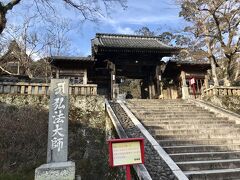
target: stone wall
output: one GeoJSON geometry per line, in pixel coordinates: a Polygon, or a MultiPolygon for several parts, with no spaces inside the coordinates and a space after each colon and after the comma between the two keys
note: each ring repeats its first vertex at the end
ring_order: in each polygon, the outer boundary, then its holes
{"type": "Polygon", "coordinates": [[[240,114],[240,96],[213,96],[209,97],[205,96],[203,99],[203,100],[213,103],[213,104],[223,108],[226,109],[227,109],[236,113],[240,114]]]}
{"type": "MultiPolygon", "coordinates": [[[[4,117],[4,119],[0,119],[0,134],[3,141],[0,141],[0,147],[2,147],[0,152],[2,159],[0,165],[0,177],[16,179],[14,175],[24,177],[24,179],[32,179],[33,177],[35,168],[41,164],[46,163],[48,110],[49,96],[19,95],[0,95],[0,103],[2,112],[8,112],[4,117]],[[11,123],[20,126],[15,131],[16,136],[14,136],[15,140],[12,140],[11,132],[15,130],[9,125],[10,121],[11,118],[11,123]],[[19,113],[12,118],[14,111],[19,113]],[[22,137],[18,145],[18,137],[22,137]],[[24,176],[26,172],[29,172],[29,176],[24,176]],[[25,149],[25,151],[20,152],[20,149],[25,149]],[[8,127],[8,129],[3,130],[4,127],[8,127]],[[32,159],[27,158],[31,155],[32,159]],[[13,147],[17,147],[18,151],[13,147]]],[[[115,177],[120,176],[117,168],[115,169],[109,168],[108,161],[108,155],[106,139],[106,126],[106,116],[105,111],[104,98],[100,96],[70,96],[69,127],[69,160],[76,162],[76,174],[81,175],[82,179],[87,179],[91,180],[98,179],[112,179],[115,177]]]]}

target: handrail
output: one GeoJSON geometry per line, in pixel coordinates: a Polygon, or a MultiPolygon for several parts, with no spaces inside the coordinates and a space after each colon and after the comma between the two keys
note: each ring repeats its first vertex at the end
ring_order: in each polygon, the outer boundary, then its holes
{"type": "MultiPolygon", "coordinates": [[[[117,133],[120,139],[121,138],[128,138],[127,133],[126,135],[125,131],[122,126],[114,112],[111,107],[107,99],[105,99],[105,102],[106,110],[117,133]]],[[[139,179],[148,180],[152,180],[152,179],[148,172],[146,168],[143,164],[138,164],[140,165],[133,165],[134,171],[135,169],[137,176],[138,174],[139,179]]]]}
{"type": "MultiPolygon", "coordinates": [[[[20,94],[39,95],[49,95],[49,84],[45,83],[29,83],[21,82],[17,83],[7,82],[0,82],[0,94],[20,94]]],[[[97,95],[97,85],[95,84],[72,84],[74,85],[69,85],[69,94],[78,95],[97,95]]]]}
{"type": "Polygon", "coordinates": [[[228,87],[220,86],[218,87],[213,87],[203,90],[202,96],[216,96],[214,95],[221,96],[226,96],[224,95],[231,96],[240,96],[240,87],[228,87]]]}

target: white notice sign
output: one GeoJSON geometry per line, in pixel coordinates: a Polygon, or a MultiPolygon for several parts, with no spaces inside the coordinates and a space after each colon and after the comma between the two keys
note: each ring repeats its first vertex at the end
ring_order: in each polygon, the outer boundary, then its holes
{"type": "Polygon", "coordinates": [[[195,79],[193,78],[190,79],[190,83],[191,85],[195,84],[195,79]]]}
{"type": "Polygon", "coordinates": [[[141,148],[140,141],[134,141],[132,142],[126,142],[116,143],[112,143],[113,161],[113,166],[127,165],[130,164],[137,164],[142,163],[141,150],[141,148]]]}

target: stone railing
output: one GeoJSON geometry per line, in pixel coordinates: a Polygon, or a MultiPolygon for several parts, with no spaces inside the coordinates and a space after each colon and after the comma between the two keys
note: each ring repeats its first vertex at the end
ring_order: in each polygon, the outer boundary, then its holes
{"type": "MultiPolygon", "coordinates": [[[[49,95],[49,84],[43,83],[20,83],[0,82],[0,94],[23,94],[42,95],[49,95]]],[[[74,85],[70,85],[69,88],[69,94],[80,95],[97,95],[97,85],[95,84],[85,84],[87,85],[80,84],[76,84],[74,85]]]]}
{"type": "Polygon", "coordinates": [[[222,96],[240,96],[240,87],[211,87],[211,88],[203,90],[202,96],[215,96],[213,95],[222,96]]]}

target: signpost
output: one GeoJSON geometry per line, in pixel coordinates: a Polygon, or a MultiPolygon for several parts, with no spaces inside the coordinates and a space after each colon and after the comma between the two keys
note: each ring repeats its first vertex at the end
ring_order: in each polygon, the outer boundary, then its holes
{"type": "Polygon", "coordinates": [[[126,139],[113,139],[108,141],[109,149],[109,160],[110,166],[114,167],[117,166],[126,166],[126,179],[129,180],[131,179],[130,166],[130,165],[139,164],[144,164],[144,139],[142,138],[130,138],[126,139]]]}

